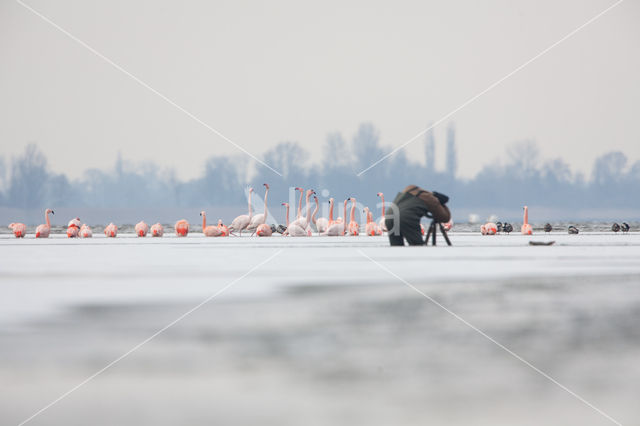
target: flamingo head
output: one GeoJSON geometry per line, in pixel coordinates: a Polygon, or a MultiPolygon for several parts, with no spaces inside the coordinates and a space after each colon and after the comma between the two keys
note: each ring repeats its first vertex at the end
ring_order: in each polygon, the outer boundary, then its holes
{"type": "Polygon", "coordinates": [[[378,192],[377,195],[378,196],[380,197],[384,194],[382,192],[378,192]]]}
{"type": "Polygon", "coordinates": [[[266,183],[262,184],[267,188],[265,189],[269,189],[269,185],[266,183]]]}
{"type": "Polygon", "coordinates": [[[317,204],[318,201],[318,197],[314,195],[314,199],[317,204]]]}
{"type": "Polygon", "coordinates": [[[303,188],[299,187],[295,187],[294,190],[303,192],[303,188]]]}
{"type": "Polygon", "coordinates": [[[13,229],[13,228],[15,225],[15,223],[12,223],[8,225],[8,228],[13,229]]]}
{"type": "Polygon", "coordinates": [[[249,187],[248,192],[251,193],[255,190],[251,187],[249,187]]]}
{"type": "Polygon", "coordinates": [[[50,209],[46,209],[45,214],[54,214],[54,211],[50,209]]]}
{"type": "Polygon", "coordinates": [[[289,204],[285,202],[284,202],[280,205],[287,207],[289,206],[289,204]]]}
{"type": "Polygon", "coordinates": [[[350,201],[355,204],[356,203],[356,199],[354,197],[350,197],[349,200],[350,201]]]}
{"type": "Polygon", "coordinates": [[[205,211],[201,211],[200,214],[200,216],[204,216],[206,214],[205,211]]]}

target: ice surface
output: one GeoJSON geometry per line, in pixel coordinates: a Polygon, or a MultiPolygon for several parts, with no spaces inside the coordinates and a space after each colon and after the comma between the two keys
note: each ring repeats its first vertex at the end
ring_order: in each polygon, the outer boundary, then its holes
{"type": "Polygon", "coordinates": [[[439,239],[437,247],[389,247],[385,237],[239,238],[205,238],[195,233],[186,238],[141,239],[131,235],[74,241],[58,235],[46,240],[0,238],[0,393],[0,424],[16,424],[165,325],[274,255],[273,259],[241,279],[215,299],[84,388],[33,420],[33,424],[154,424],[500,424],[612,424],[608,420],[509,355],[372,262],[368,256],[500,341],[624,424],[634,424],[640,414],[636,401],[640,386],[640,234],[591,233],[481,236],[476,233],[452,232],[452,248],[439,239]],[[552,247],[531,247],[528,241],[557,241],[552,247]]]}

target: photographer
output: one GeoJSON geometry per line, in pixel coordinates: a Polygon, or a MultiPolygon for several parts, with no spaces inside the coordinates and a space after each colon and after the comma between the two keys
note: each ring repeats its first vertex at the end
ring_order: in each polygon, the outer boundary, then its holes
{"type": "Polygon", "coordinates": [[[428,191],[414,185],[409,185],[401,192],[396,197],[392,205],[385,211],[385,223],[387,227],[391,246],[403,246],[405,238],[409,245],[423,245],[425,242],[422,237],[420,222],[422,217],[426,217],[431,218],[438,222],[445,223],[449,221],[451,217],[450,211],[446,205],[449,199],[446,195],[428,191]]]}

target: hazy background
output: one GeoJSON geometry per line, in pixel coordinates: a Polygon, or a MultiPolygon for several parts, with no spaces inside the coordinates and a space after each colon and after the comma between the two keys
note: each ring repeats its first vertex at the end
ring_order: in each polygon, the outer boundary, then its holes
{"type": "Polygon", "coordinates": [[[290,184],[325,188],[338,198],[354,194],[373,204],[378,189],[393,193],[410,181],[449,192],[459,210],[519,210],[521,203],[560,208],[583,217],[607,216],[603,209],[637,211],[640,168],[640,129],[635,123],[640,97],[640,4],[626,1],[433,130],[434,154],[424,150],[430,139],[420,138],[402,153],[357,179],[351,176],[482,90],[613,3],[609,1],[475,2],[325,2],[315,5],[292,2],[191,2],[187,3],[62,1],[53,3],[34,0],[27,3],[253,153],[278,169],[292,164],[304,171],[286,171],[284,180],[259,167],[233,147],[12,0],[0,2],[0,153],[4,207],[26,209],[46,204],[99,207],[241,205],[243,186],[268,181],[278,186],[278,205],[290,184]],[[17,173],[25,149],[32,142],[47,162],[40,164],[48,187],[22,194],[38,182],[38,172],[17,173]],[[445,145],[453,138],[455,171],[445,145]],[[345,147],[343,155],[328,155],[327,147],[345,147]],[[292,155],[287,147],[283,142],[298,144],[292,155]]]}

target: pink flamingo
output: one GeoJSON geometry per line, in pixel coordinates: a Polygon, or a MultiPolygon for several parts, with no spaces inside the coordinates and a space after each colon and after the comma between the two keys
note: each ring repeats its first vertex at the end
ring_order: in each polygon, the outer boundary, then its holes
{"type": "Polygon", "coordinates": [[[346,233],[347,231],[347,204],[350,198],[348,198],[344,200],[343,211],[343,235],[342,233],[343,237],[346,233]]]}
{"type": "Polygon", "coordinates": [[[22,223],[12,223],[7,226],[11,229],[16,238],[22,238],[25,236],[26,232],[26,225],[22,223]]]}
{"type": "Polygon", "coordinates": [[[383,234],[380,227],[373,219],[373,215],[369,208],[365,206],[364,212],[366,216],[366,222],[365,231],[366,235],[373,236],[378,236],[383,234]]]}
{"type": "Polygon", "coordinates": [[[282,235],[288,235],[293,237],[297,237],[308,236],[308,234],[305,229],[298,224],[297,225],[296,221],[289,223],[289,204],[285,202],[281,204],[286,207],[286,226],[287,224],[286,230],[282,235]]]}
{"type": "Polygon", "coordinates": [[[42,224],[37,226],[35,233],[35,237],[38,238],[48,238],[50,233],[51,226],[50,224],[49,213],[54,214],[54,211],[50,209],[46,209],[45,214],[45,216],[46,224],[42,224]]]}
{"type": "Polygon", "coordinates": [[[139,237],[146,237],[146,236],[149,231],[149,227],[144,221],[140,221],[140,222],[136,224],[134,228],[136,233],[139,237]]]}
{"type": "Polygon", "coordinates": [[[180,220],[178,220],[175,224],[174,229],[175,227],[176,236],[181,237],[186,237],[188,234],[189,230],[189,226],[190,226],[188,221],[184,219],[180,220]]]}
{"type": "Polygon", "coordinates": [[[521,233],[525,235],[532,235],[532,227],[528,222],[528,207],[524,205],[524,211],[523,224],[521,228],[521,233]]]}
{"type": "Polygon", "coordinates": [[[251,196],[254,188],[249,188],[248,201],[248,215],[241,215],[236,217],[232,222],[228,228],[231,233],[238,232],[242,237],[242,231],[245,230],[250,223],[252,218],[251,196]]]}
{"type": "Polygon", "coordinates": [[[110,223],[104,230],[104,235],[105,233],[106,237],[114,238],[118,235],[117,234],[118,229],[116,225],[112,223],[110,223]]]}
{"type": "Polygon", "coordinates": [[[302,205],[302,201],[304,193],[304,192],[303,188],[299,187],[296,187],[295,190],[299,190],[300,191],[300,195],[298,204],[297,213],[296,219],[302,218],[302,212],[301,214],[302,205]]]}
{"type": "Polygon", "coordinates": [[[220,227],[218,226],[211,225],[207,226],[206,223],[206,212],[201,210],[200,215],[201,217],[202,215],[202,230],[203,234],[207,237],[217,237],[222,236],[222,231],[220,227]]]}
{"type": "Polygon", "coordinates": [[[273,231],[272,230],[270,225],[263,223],[259,225],[258,226],[256,230],[256,235],[260,237],[267,237],[272,236],[273,231]]]}
{"type": "Polygon", "coordinates": [[[377,196],[381,197],[382,205],[382,216],[380,220],[379,221],[379,226],[383,232],[388,232],[385,221],[385,201],[383,192],[379,192],[378,191],[377,196]]]}
{"type": "Polygon", "coordinates": [[[268,213],[267,206],[267,199],[269,190],[269,186],[266,182],[264,185],[266,189],[265,188],[264,205],[264,213],[260,214],[254,215],[246,229],[252,232],[252,234],[256,232],[257,229],[260,224],[265,224],[267,217],[268,213]]]}
{"type": "Polygon", "coordinates": [[[224,225],[221,219],[218,220],[218,225],[217,225],[220,230],[221,234],[220,236],[227,237],[225,236],[229,236],[229,231],[227,227],[227,226],[224,225]]]}
{"type": "Polygon", "coordinates": [[[496,235],[497,231],[497,226],[494,222],[489,222],[481,226],[481,231],[482,235],[496,235]]]}
{"type": "Polygon", "coordinates": [[[318,199],[317,196],[314,196],[314,200],[316,204],[316,207],[313,213],[312,217],[312,221],[316,226],[317,232],[320,233],[325,233],[327,230],[329,226],[330,221],[326,218],[322,217],[316,219],[316,215],[318,211],[319,207],[318,199]]]}
{"type": "Polygon", "coordinates": [[[76,217],[68,222],[67,234],[68,238],[74,238],[78,237],[81,224],[81,223],[80,219],[76,217]]]}
{"type": "Polygon", "coordinates": [[[151,233],[152,237],[162,237],[164,232],[163,224],[162,226],[160,223],[157,223],[151,226],[151,233]]]}
{"type": "Polygon", "coordinates": [[[330,197],[329,204],[330,202],[329,219],[329,224],[327,229],[323,235],[332,236],[338,236],[344,234],[344,224],[340,218],[334,221],[333,219],[334,203],[334,199],[330,197]]]}
{"type": "Polygon", "coordinates": [[[80,237],[85,238],[91,238],[92,236],[92,231],[89,226],[88,226],[85,224],[83,224],[80,229],[79,233],[80,237]]]}
{"type": "Polygon", "coordinates": [[[310,196],[316,193],[312,189],[306,190],[306,217],[301,217],[290,223],[297,225],[306,230],[309,231],[309,226],[311,218],[310,200],[310,196]]]}
{"type": "Polygon", "coordinates": [[[359,224],[355,221],[355,217],[356,199],[352,197],[351,196],[350,200],[352,204],[351,206],[350,217],[350,221],[348,225],[348,231],[350,235],[354,236],[358,236],[359,234],[359,224]]]}

